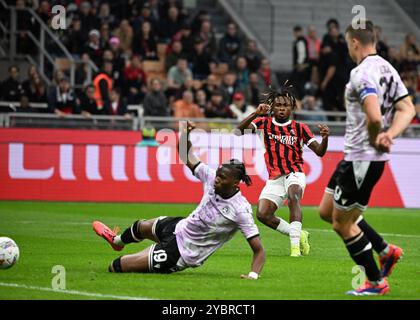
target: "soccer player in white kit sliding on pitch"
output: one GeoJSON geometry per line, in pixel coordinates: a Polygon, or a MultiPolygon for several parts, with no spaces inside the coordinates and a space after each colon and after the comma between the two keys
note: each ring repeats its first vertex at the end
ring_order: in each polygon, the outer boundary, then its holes
{"type": "Polygon", "coordinates": [[[250,186],[252,180],[246,173],[244,164],[233,159],[228,163],[222,165],[215,171],[197,159],[192,153],[191,143],[189,139],[189,133],[196,126],[191,122],[187,122],[187,128],[182,130],[178,146],[181,160],[191,169],[193,173],[204,185],[204,195],[198,207],[187,218],[177,217],[160,217],[149,220],[138,220],[120,235],[115,234],[110,228],[98,221],[93,222],[93,228],[96,233],[110,243],[114,250],[119,251],[123,249],[125,245],[148,239],[157,243],[138,253],[123,256],[113,261],[109,267],[109,272],[143,272],[170,273],[182,270],[189,267],[197,267],[202,265],[208,257],[233,237],[237,230],[240,230],[248,242],[253,252],[253,258],[250,272],[240,276],[246,279],[258,279],[265,261],[265,253],[259,235],[259,231],[253,219],[251,206],[247,200],[241,193],[239,187],[240,180],[250,186]],[[185,154],[179,149],[183,145],[187,146],[185,154]]]}
{"type": "Polygon", "coordinates": [[[347,27],[346,39],[351,59],[359,65],[351,71],[350,80],[346,86],[345,95],[347,116],[344,149],[345,158],[338,165],[329,182],[320,205],[320,214],[323,219],[333,224],[333,228],[343,240],[350,255],[356,263],[364,268],[368,280],[360,287],[346,293],[352,295],[383,295],[389,291],[387,278],[402,255],[402,249],[392,244],[387,244],[379,234],[363,220],[362,214],[366,209],[372,191],[384,171],[385,164],[389,159],[389,154],[393,139],[400,135],[408,126],[415,114],[414,107],[408,95],[408,91],[397,72],[391,64],[376,54],[376,43],[374,27],[371,21],[365,21],[365,28],[347,27]],[[380,271],[374,260],[372,248],[379,253],[380,271]]]}

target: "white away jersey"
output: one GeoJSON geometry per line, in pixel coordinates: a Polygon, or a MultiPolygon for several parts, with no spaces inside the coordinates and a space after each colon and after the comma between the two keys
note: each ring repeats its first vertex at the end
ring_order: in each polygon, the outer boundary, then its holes
{"type": "Polygon", "coordinates": [[[225,243],[232,238],[239,228],[247,240],[259,234],[259,232],[253,218],[251,206],[245,197],[241,195],[240,191],[228,199],[224,199],[215,193],[214,187],[214,183],[216,172],[201,162],[194,170],[194,175],[203,183],[204,189],[204,195],[198,207],[186,218],[180,221],[176,226],[175,233],[179,251],[181,256],[188,266],[195,267],[202,265],[207,258],[225,243]]]}
{"type": "Polygon", "coordinates": [[[369,143],[369,138],[366,123],[366,116],[362,108],[363,101],[367,96],[372,95],[377,96],[381,110],[384,128],[390,127],[395,109],[394,105],[397,101],[407,96],[408,92],[398,73],[389,62],[378,55],[370,55],[363,60],[358,66],[351,71],[350,80],[347,84],[345,92],[346,114],[346,127],[344,151],[345,155],[345,160],[350,161],[360,160],[373,161],[384,161],[389,160],[389,155],[385,153],[378,153],[369,143]]]}

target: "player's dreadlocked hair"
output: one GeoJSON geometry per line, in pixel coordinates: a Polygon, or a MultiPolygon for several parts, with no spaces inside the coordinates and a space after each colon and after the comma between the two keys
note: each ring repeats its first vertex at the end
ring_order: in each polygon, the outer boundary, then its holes
{"type": "Polygon", "coordinates": [[[249,186],[253,183],[249,175],[247,175],[246,169],[244,163],[236,159],[232,159],[227,163],[223,164],[222,166],[227,168],[231,170],[233,173],[236,179],[240,180],[238,181],[242,181],[248,186],[249,186]]]}
{"type": "Polygon", "coordinates": [[[288,100],[292,106],[292,110],[295,110],[297,106],[296,100],[296,96],[294,91],[293,86],[288,84],[288,79],[284,84],[280,86],[280,88],[276,90],[274,89],[270,86],[268,87],[268,91],[262,94],[264,97],[263,103],[269,105],[272,110],[273,106],[276,98],[281,97],[282,97],[288,100]]]}

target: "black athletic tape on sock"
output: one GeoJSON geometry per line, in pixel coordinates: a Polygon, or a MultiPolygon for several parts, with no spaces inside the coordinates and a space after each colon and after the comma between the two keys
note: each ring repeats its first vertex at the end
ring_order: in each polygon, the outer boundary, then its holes
{"type": "Polygon", "coordinates": [[[124,231],[121,236],[121,241],[125,244],[127,244],[141,241],[143,238],[141,234],[138,229],[141,222],[141,220],[137,220],[139,221],[135,221],[132,226],[131,226],[124,231]]]}
{"type": "Polygon", "coordinates": [[[358,224],[359,228],[363,231],[365,235],[372,244],[373,248],[378,254],[384,250],[387,246],[387,244],[381,236],[363,219],[362,220],[358,222],[358,224]]]}
{"type": "Polygon", "coordinates": [[[367,278],[371,281],[378,281],[382,278],[379,270],[374,259],[372,250],[372,246],[367,237],[361,232],[356,236],[352,238],[345,240],[344,241],[352,259],[356,262],[356,264],[364,267],[367,278]]]}

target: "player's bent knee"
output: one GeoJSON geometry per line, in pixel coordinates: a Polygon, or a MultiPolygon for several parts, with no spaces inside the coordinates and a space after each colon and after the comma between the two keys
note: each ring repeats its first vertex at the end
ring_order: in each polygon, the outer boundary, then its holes
{"type": "Polygon", "coordinates": [[[319,213],[319,214],[321,218],[322,219],[327,222],[332,223],[332,216],[331,212],[328,212],[330,211],[323,209],[325,208],[320,208],[319,213]]]}
{"type": "Polygon", "coordinates": [[[272,217],[273,213],[268,209],[263,209],[261,210],[257,210],[257,214],[256,212],[257,219],[261,222],[264,222],[268,220],[271,215],[272,217]]]}

